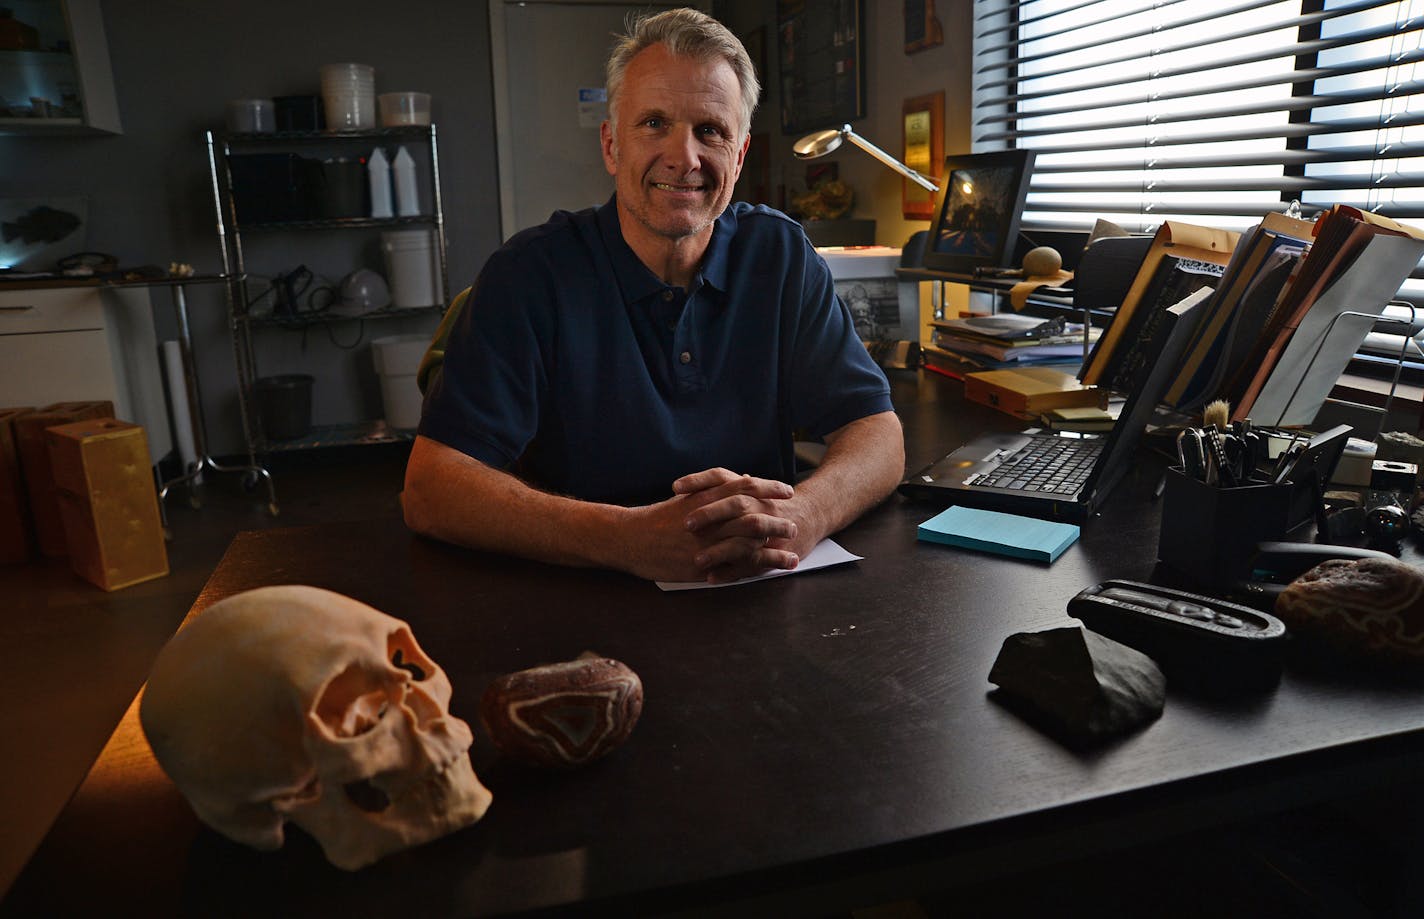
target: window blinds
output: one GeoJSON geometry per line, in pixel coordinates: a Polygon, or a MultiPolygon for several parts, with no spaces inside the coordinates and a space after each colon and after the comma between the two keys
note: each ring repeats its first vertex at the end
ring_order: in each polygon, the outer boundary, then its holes
{"type": "Polygon", "coordinates": [[[1241,230],[1298,199],[1306,217],[1339,201],[1424,227],[1424,161],[1417,146],[1424,137],[1424,72],[1419,72],[1424,3],[1372,0],[1159,0],[976,0],[975,12],[974,150],[1027,147],[1038,152],[1024,219],[1024,228],[1087,228],[1099,216],[1134,231],[1147,231],[1167,218],[1241,230]]]}

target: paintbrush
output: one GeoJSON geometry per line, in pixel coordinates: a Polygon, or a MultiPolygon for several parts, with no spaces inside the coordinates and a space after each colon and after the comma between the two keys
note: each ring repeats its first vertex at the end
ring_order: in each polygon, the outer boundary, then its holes
{"type": "Polygon", "coordinates": [[[1205,407],[1203,414],[1203,426],[1214,426],[1221,432],[1227,431],[1229,426],[1230,408],[1229,402],[1219,399],[1208,403],[1205,407]]]}

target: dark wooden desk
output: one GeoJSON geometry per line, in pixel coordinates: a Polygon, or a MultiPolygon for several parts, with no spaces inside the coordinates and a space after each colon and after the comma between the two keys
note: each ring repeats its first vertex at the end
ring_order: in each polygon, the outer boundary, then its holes
{"type": "MultiPolygon", "coordinates": [[[[538,775],[501,762],[477,727],[474,766],[496,797],[487,817],[476,826],[353,875],[327,867],[314,846],[295,832],[280,853],[252,853],[199,826],[146,752],[131,712],[6,901],[8,911],[230,914],[481,915],[567,905],[613,905],[630,916],[690,907],[781,915],[814,914],[902,897],[919,889],[1018,871],[1065,855],[1126,845],[1416,774],[1424,758],[1424,688],[1291,664],[1278,688],[1227,703],[1171,692],[1163,718],[1142,731],[1094,752],[1073,752],[1033,729],[990,698],[986,675],[1006,635],[1070,624],[1064,604],[1077,590],[1108,577],[1151,577],[1158,519],[1150,497],[1160,464],[1147,460],[1052,567],[915,542],[915,526],[933,511],[894,497],[837,538],[863,562],[729,589],[666,594],[628,575],[558,568],[471,552],[414,537],[396,520],[247,532],[237,537],[193,608],[261,584],[301,582],[341,591],[410,622],[423,647],[452,675],[454,711],[473,722],[480,692],[498,674],[595,650],[630,664],[646,684],[645,712],[629,744],[598,764],[569,774],[538,775]]],[[[896,381],[915,467],[974,430],[1013,420],[959,403],[955,383],[909,375],[896,381]]]]}

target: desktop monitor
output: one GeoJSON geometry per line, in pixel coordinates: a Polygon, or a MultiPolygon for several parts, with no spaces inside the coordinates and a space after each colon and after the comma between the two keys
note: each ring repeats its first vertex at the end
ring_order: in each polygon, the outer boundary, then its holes
{"type": "Polygon", "coordinates": [[[924,252],[924,268],[960,273],[971,273],[975,268],[1004,266],[1013,253],[1026,196],[1034,155],[1031,150],[1011,150],[946,157],[943,173],[945,183],[924,252]]]}

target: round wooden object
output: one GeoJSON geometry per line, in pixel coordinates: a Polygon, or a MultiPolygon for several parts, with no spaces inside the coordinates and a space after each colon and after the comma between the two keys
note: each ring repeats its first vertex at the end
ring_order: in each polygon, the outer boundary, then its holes
{"type": "Polygon", "coordinates": [[[1023,260],[1023,269],[1026,275],[1030,277],[1050,276],[1055,274],[1062,268],[1062,258],[1059,252],[1051,247],[1043,246],[1032,249],[1026,253],[1023,260]]]}

